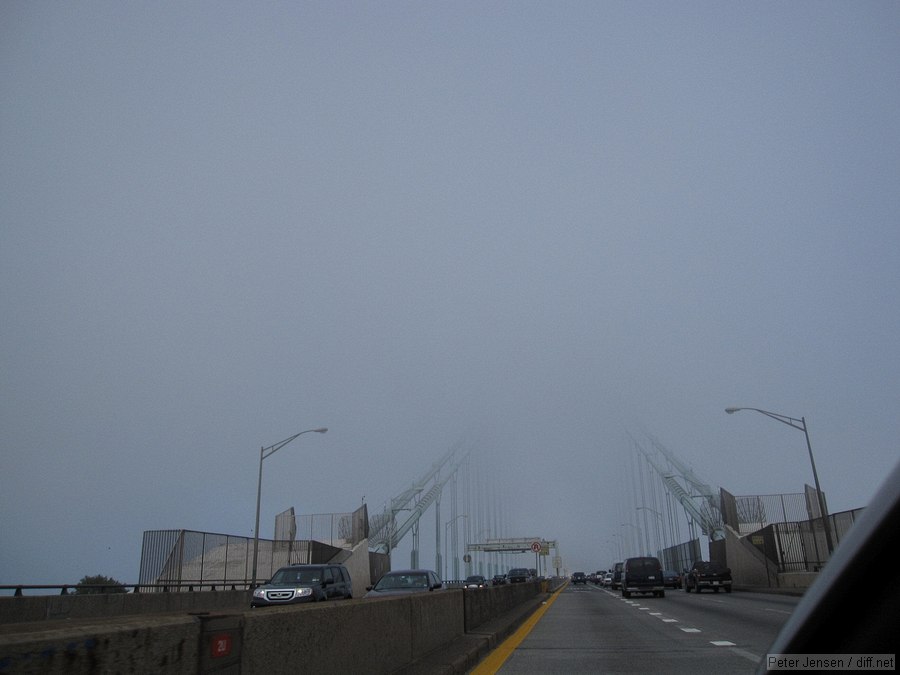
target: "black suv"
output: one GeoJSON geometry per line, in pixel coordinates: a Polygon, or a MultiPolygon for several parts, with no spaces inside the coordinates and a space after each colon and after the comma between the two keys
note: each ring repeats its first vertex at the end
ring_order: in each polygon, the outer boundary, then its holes
{"type": "Polygon", "coordinates": [[[732,577],[730,568],[724,566],[716,562],[696,561],[684,577],[684,586],[686,593],[695,590],[699,593],[704,588],[718,592],[723,587],[729,594],[732,589],[732,577]]]}
{"type": "Polygon", "coordinates": [[[574,572],[571,580],[573,585],[580,583],[586,585],[587,581],[586,575],[582,572],[574,572]]]}
{"type": "Polygon", "coordinates": [[[527,582],[532,580],[529,570],[525,568],[512,568],[507,576],[509,584],[527,582]]]}
{"type": "Polygon", "coordinates": [[[626,598],[630,597],[632,593],[651,593],[656,597],[665,597],[665,589],[660,561],[654,557],[633,557],[625,560],[623,567],[621,585],[622,596],[626,598]]]}
{"type": "Polygon", "coordinates": [[[251,607],[259,607],[322,601],[334,599],[352,599],[352,584],[350,576],[345,567],[341,565],[317,564],[298,564],[280,568],[269,581],[254,590],[251,599],[251,607]]]}

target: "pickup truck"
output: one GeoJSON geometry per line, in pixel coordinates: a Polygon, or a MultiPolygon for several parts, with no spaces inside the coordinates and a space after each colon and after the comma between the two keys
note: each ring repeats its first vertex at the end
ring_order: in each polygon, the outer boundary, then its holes
{"type": "Polygon", "coordinates": [[[732,589],[732,577],[730,568],[724,566],[716,562],[696,561],[684,577],[684,586],[686,593],[695,590],[699,593],[704,589],[711,589],[716,592],[723,588],[726,592],[730,593],[732,589]]]}

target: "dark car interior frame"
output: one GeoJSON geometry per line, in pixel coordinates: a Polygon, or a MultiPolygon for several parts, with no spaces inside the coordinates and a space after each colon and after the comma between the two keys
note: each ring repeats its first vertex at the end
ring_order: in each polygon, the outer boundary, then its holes
{"type": "MultiPolygon", "coordinates": [[[[840,544],[814,583],[810,586],[769,649],[769,654],[894,654],[900,642],[900,581],[896,553],[900,530],[900,463],[898,463],[840,544]]],[[[769,672],[764,660],[758,672],[769,672]]]]}

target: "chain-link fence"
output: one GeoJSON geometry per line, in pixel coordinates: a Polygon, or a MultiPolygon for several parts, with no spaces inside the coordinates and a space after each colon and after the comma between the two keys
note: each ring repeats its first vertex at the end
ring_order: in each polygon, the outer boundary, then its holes
{"type": "MultiPolygon", "coordinates": [[[[255,538],[185,530],[153,530],[144,532],[139,580],[142,590],[191,590],[195,587],[247,588],[251,585],[255,538]]],[[[279,515],[275,531],[293,534],[294,538],[257,540],[257,578],[267,579],[280,567],[288,564],[322,562],[330,561],[342,550],[351,548],[367,537],[368,529],[365,505],[353,513],[321,514],[295,516],[289,511],[279,515]]]]}
{"type": "Polygon", "coordinates": [[[735,496],[720,488],[720,499],[724,523],[742,535],[747,535],[773,523],[799,522],[812,518],[816,514],[810,512],[808,496],[804,493],[793,493],[766,495],[735,496]]]}
{"type": "MultiPolygon", "coordinates": [[[[820,571],[828,559],[827,541],[821,517],[805,521],[773,523],[751,534],[746,538],[756,547],[774,564],[779,572],[820,571]]],[[[835,547],[848,532],[857,518],[862,514],[862,508],[829,515],[827,519],[830,530],[835,547]]]]}
{"type": "Polygon", "coordinates": [[[690,568],[693,562],[701,558],[701,551],[699,539],[693,539],[683,543],[660,550],[660,560],[664,570],[673,570],[679,572],[690,568]]]}

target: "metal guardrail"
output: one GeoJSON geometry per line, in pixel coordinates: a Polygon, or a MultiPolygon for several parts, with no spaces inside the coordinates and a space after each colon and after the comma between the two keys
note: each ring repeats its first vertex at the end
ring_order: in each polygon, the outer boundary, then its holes
{"type": "MultiPolygon", "coordinates": [[[[214,582],[198,580],[155,584],[131,584],[103,585],[68,584],[30,584],[0,585],[0,592],[13,591],[12,597],[23,597],[26,591],[59,590],[59,595],[78,595],[159,592],[199,592],[203,591],[212,592],[221,590],[225,591],[250,590],[253,585],[249,582],[214,582]]],[[[43,592],[35,595],[48,595],[43,592]]]]}
{"type": "MultiPolygon", "coordinates": [[[[7,591],[13,591],[13,597],[24,597],[27,591],[59,590],[58,594],[63,596],[70,595],[108,594],[127,593],[158,592],[206,592],[252,590],[253,584],[248,581],[238,582],[213,582],[206,580],[188,581],[151,584],[92,585],[78,584],[30,584],[0,585],[0,593],[7,591]]],[[[464,586],[466,580],[444,580],[444,587],[460,588],[464,586]]],[[[35,595],[47,595],[42,592],[35,595]]]]}

